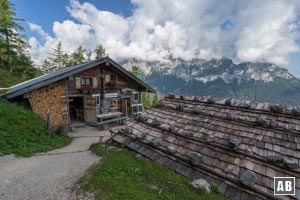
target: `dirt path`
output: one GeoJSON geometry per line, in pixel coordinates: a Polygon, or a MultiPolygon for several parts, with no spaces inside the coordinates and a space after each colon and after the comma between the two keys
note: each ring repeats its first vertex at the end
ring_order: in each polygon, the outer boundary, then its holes
{"type": "Polygon", "coordinates": [[[0,199],[7,200],[25,199],[36,200],[54,200],[75,199],[75,197],[71,195],[70,189],[91,165],[99,161],[100,158],[94,155],[88,150],[91,144],[99,141],[100,137],[104,135],[104,139],[111,134],[107,131],[100,131],[92,127],[78,128],[70,137],[74,137],[74,141],[69,145],[61,149],[55,150],[49,152],[36,155],[29,158],[18,158],[12,155],[0,157],[0,199]]]}

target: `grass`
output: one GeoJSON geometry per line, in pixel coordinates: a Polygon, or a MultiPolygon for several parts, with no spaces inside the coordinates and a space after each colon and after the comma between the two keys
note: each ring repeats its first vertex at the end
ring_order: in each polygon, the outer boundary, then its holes
{"type": "Polygon", "coordinates": [[[65,145],[70,143],[72,139],[68,137],[64,137],[56,135],[48,131],[46,127],[45,121],[38,116],[30,110],[17,106],[11,104],[5,100],[0,98],[0,153],[5,155],[10,154],[14,154],[20,156],[29,156],[34,153],[41,152],[45,152],[53,149],[62,147],[65,145]]]}
{"type": "Polygon", "coordinates": [[[212,193],[209,194],[204,191],[197,190],[190,185],[191,180],[181,175],[174,172],[162,165],[145,158],[136,158],[135,153],[126,149],[117,148],[106,152],[104,145],[100,145],[98,143],[91,146],[91,150],[98,155],[103,157],[100,163],[90,169],[87,174],[79,181],[79,185],[82,190],[87,193],[93,193],[97,199],[107,199],[116,200],[120,199],[124,200],[139,199],[164,199],[172,199],[176,200],[180,199],[217,200],[225,200],[226,198],[219,193],[216,186],[212,184],[212,193]]]}
{"type": "Polygon", "coordinates": [[[0,68],[0,88],[3,87],[3,88],[8,87],[9,87],[16,84],[21,82],[24,81],[23,79],[17,76],[13,75],[12,75],[6,70],[2,68],[0,68]]]}
{"type": "Polygon", "coordinates": [[[9,88],[9,87],[26,80],[24,80],[21,78],[17,76],[13,75],[12,75],[6,70],[0,67],[0,94],[6,92],[9,88]]]}

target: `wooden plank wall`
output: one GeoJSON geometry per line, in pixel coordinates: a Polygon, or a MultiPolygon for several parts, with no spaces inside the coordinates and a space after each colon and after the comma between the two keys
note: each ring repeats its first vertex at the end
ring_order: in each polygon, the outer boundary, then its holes
{"type": "MultiPolygon", "coordinates": [[[[108,84],[104,82],[104,86],[103,89],[105,94],[110,93],[117,93],[119,97],[115,98],[105,98],[103,102],[102,109],[103,113],[107,113],[111,111],[121,111],[121,96],[124,96],[122,93],[121,92],[121,88],[130,88],[134,90],[134,91],[138,91],[138,85],[131,80],[123,74],[117,71],[111,66],[107,66],[103,64],[78,73],[73,76],[68,78],[67,82],[68,94],[71,95],[82,95],[81,89],[76,89],[76,84],[75,84],[77,76],[78,77],[89,77],[93,79],[98,82],[97,87],[93,89],[91,84],[90,88],[92,88],[92,94],[101,94],[101,77],[102,75],[105,80],[105,75],[116,75],[117,77],[117,87],[112,87],[108,84]],[[110,109],[110,108],[111,101],[117,100],[117,108],[115,109],[110,109]]],[[[125,96],[130,97],[133,99],[132,93],[130,96],[126,95],[125,96]]],[[[92,95],[90,94],[84,94],[87,95],[92,95]]],[[[139,103],[137,102],[131,102],[134,103],[139,103]]]]}
{"type": "Polygon", "coordinates": [[[65,82],[64,80],[49,85],[45,87],[32,91],[29,95],[29,101],[31,105],[33,111],[41,117],[46,121],[47,121],[46,111],[49,110],[50,114],[50,121],[51,127],[55,127],[56,128],[60,126],[61,125],[66,125],[69,123],[69,119],[68,102],[66,95],[66,89],[65,82]]]}
{"type": "Polygon", "coordinates": [[[112,112],[117,111],[121,111],[121,101],[120,97],[116,98],[105,98],[104,101],[104,113],[112,112]],[[117,101],[117,107],[114,109],[110,109],[111,100],[112,101],[117,101]]]}
{"type": "Polygon", "coordinates": [[[101,75],[105,76],[106,75],[113,75],[111,74],[117,75],[117,88],[110,87],[106,84],[104,84],[104,92],[107,93],[112,93],[119,92],[120,88],[127,88],[138,89],[138,87],[135,83],[131,81],[126,77],[122,74],[112,69],[111,66],[107,66],[104,64],[89,69],[76,74],[70,79],[70,78],[67,80],[68,92],[69,95],[78,95],[82,94],[81,90],[80,89],[76,89],[75,83],[76,77],[89,77],[93,78],[93,77],[97,78],[98,83],[98,87],[91,90],[93,90],[93,94],[100,94],[101,83],[100,79],[101,75]],[[102,75],[100,71],[101,67],[103,69],[103,73],[102,75]]]}

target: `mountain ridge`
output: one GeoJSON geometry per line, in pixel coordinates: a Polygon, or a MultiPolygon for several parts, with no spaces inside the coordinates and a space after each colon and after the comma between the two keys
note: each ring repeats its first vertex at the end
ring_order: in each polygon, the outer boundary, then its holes
{"type": "Polygon", "coordinates": [[[144,73],[142,77],[145,81],[164,95],[170,92],[176,92],[189,95],[208,95],[229,98],[250,99],[248,100],[266,101],[272,103],[276,103],[297,105],[300,104],[300,80],[295,77],[284,68],[271,63],[263,62],[256,63],[254,62],[245,62],[237,64],[230,59],[226,58],[220,59],[212,59],[207,61],[199,59],[194,59],[187,61],[180,59],[172,60],[168,63],[140,61],[138,60],[127,60],[121,64],[128,69],[132,66],[139,66],[144,73]]]}
{"type": "Polygon", "coordinates": [[[216,75],[216,70],[218,70],[220,77],[226,82],[228,82],[234,78],[238,78],[239,76],[243,79],[251,80],[250,79],[259,81],[260,80],[267,82],[273,81],[274,76],[281,77],[288,79],[294,79],[295,77],[289,73],[287,69],[276,65],[271,63],[263,62],[244,62],[237,64],[233,63],[232,59],[225,58],[220,59],[212,59],[207,61],[200,59],[185,60],[179,59],[172,59],[167,62],[151,61],[151,62],[133,59],[126,60],[126,61],[121,63],[126,69],[130,69],[131,66],[138,66],[147,74],[151,73],[151,71],[158,71],[162,72],[166,74],[172,74],[178,77],[186,79],[196,79],[205,83],[214,80],[218,77],[214,77],[205,79],[204,75],[216,75]]]}

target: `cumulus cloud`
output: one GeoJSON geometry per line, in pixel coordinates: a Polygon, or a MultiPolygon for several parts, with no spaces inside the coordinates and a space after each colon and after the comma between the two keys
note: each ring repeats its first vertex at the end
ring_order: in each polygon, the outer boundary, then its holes
{"type": "Polygon", "coordinates": [[[118,60],[130,58],[135,58],[150,61],[156,60],[163,61],[169,58],[181,58],[185,59],[198,58],[208,59],[212,58],[229,57],[238,62],[247,61],[266,61],[281,65],[287,65],[289,53],[299,52],[300,10],[297,0],[229,0],[225,1],[213,0],[163,0],[131,0],[133,7],[132,16],[125,17],[106,11],[100,10],[90,3],[81,3],[75,0],[70,0],[69,5],[66,9],[75,20],[69,20],[53,23],[53,29],[54,37],[50,37],[40,26],[31,23],[30,28],[38,33],[45,41],[41,44],[34,38],[30,38],[29,42],[32,47],[31,54],[34,60],[38,62],[47,56],[46,52],[56,43],[61,40],[67,52],[70,52],[81,45],[88,50],[93,50],[98,43],[103,45],[111,57],[118,60]]]}

